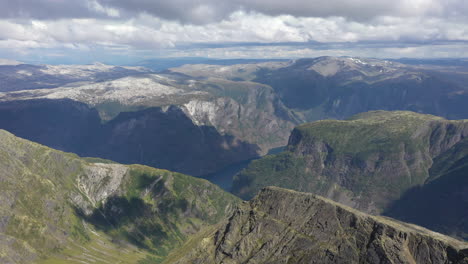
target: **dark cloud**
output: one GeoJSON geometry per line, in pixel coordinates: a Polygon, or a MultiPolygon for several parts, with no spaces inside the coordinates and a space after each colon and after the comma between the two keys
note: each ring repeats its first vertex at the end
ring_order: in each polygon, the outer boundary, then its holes
{"type": "Polygon", "coordinates": [[[145,13],[168,20],[174,20],[188,24],[204,24],[219,21],[228,18],[230,14],[240,10],[261,13],[268,15],[290,15],[298,17],[326,17],[335,16],[344,17],[353,21],[359,21],[368,20],[378,16],[412,17],[425,16],[454,17],[458,19],[462,17],[466,18],[468,10],[468,2],[463,0],[328,0],[223,0],[82,0],[0,0],[0,18],[23,18],[46,19],[71,18],[84,18],[91,17],[96,18],[115,17],[108,9],[117,10],[123,19],[136,16],[141,13],[145,13]]]}
{"type": "Polygon", "coordinates": [[[399,13],[398,7],[394,1],[358,0],[329,0],[325,1],[319,0],[232,0],[228,1],[210,0],[173,0],[169,1],[163,0],[135,0],[131,1],[125,0],[98,0],[104,6],[118,8],[123,11],[138,13],[145,12],[155,16],[170,20],[176,20],[186,23],[191,23],[200,24],[218,21],[227,18],[231,13],[241,10],[251,12],[257,12],[269,15],[288,15],[304,17],[319,17],[340,16],[349,18],[355,20],[369,19],[378,15],[390,15],[399,13]]]}
{"type": "Polygon", "coordinates": [[[262,13],[268,15],[290,15],[298,17],[328,17],[335,16],[344,17],[350,20],[359,21],[368,20],[380,16],[410,17],[415,16],[446,16],[467,17],[468,2],[464,0],[343,0],[260,0],[228,0],[224,1],[216,0],[131,0],[98,0],[104,6],[118,8],[123,11],[138,13],[145,12],[161,18],[180,21],[184,23],[191,23],[200,24],[218,21],[226,18],[235,11],[241,10],[262,13]]]}
{"type": "Polygon", "coordinates": [[[157,17],[169,20],[176,20],[185,23],[203,24],[221,20],[233,12],[238,10],[242,7],[234,1],[199,0],[135,0],[131,1],[121,0],[99,0],[100,4],[106,7],[110,7],[117,8],[124,13],[131,15],[130,13],[147,13],[157,17]]]}
{"type": "Polygon", "coordinates": [[[90,9],[87,1],[75,0],[0,0],[0,17],[2,18],[19,19],[17,18],[26,19],[48,19],[71,18],[94,17],[99,16],[98,13],[90,9]]]}

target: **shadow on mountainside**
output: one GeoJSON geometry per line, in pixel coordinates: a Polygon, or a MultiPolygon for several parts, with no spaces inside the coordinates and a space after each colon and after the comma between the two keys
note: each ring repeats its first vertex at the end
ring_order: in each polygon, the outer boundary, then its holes
{"type": "Polygon", "coordinates": [[[413,223],[451,236],[455,236],[467,240],[468,238],[468,164],[466,166],[456,169],[422,186],[414,187],[406,192],[402,197],[391,205],[383,214],[403,221],[413,223]]]}
{"type": "Polygon", "coordinates": [[[0,103],[0,128],[7,130],[20,137],[46,145],[50,147],[84,156],[104,158],[127,164],[137,163],[198,176],[216,171],[229,165],[253,158],[258,156],[259,149],[257,145],[241,141],[230,135],[222,135],[212,126],[197,126],[179,108],[172,106],[165,110],[158,107],[150,108],[140,111],[120,113],[117,117],[106,123],[102,122],[96,109],[91,108],[85,104],[70,100],[45,100],[12,101],[0,103]]]}

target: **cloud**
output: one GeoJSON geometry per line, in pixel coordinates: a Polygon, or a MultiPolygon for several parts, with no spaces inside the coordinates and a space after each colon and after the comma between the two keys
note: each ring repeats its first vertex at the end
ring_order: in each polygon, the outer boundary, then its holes
{"type": "Polygon", "coordinates": [[[164,0],[82,0],[78,1],[72,0],[24,0],[18,1],[0,0],[0,18],[9,18],[51,19],[68,18],[97,18],[136,17],[142,14],[147,14],[167,20],[179,21],[185,24],[202,24],[218,22],[227,18],[234,13],[240,11],[259,13],[271,16],[288,15],[299,17],[342,17],[352,21],[363,21],[382,16],[405,17],[438,17],[463,19],[467,18],[468,5],[465,0],[395,0],[391,1],[383,0],[293,0],[286,1],[282,0],[175,0],[168,1],[164,0]]]}
{"type": "Polygon", "coordinates": [[[288,15],[299,17],[343,17],[348,20],[357,21],[369,20],[381,16],[406,17],[422,17],[467,18],[468,5],[465,0],[339,0],[291,0],[287,1],[281,0],[231,0],[227,1],[213,0],[173,0],[169,1],[159,0],[135,0],[131,1],[123,0],[99,0],[101,5],[137,13],[147,13],[164,19],[180,21],[184,23],[190,23],[199,24],[216,22],[225,19],[237,11],[260,13],[271,16],[288,15]]]}
{"type": "MultiPolygon", "coordinates": [[[[325,1],[311,0],[232,0],[228,1],[212,0],[79,0],[24,0],[18,1],[0,0],[0,49],[13,51],[19,54],[26,54],[30,51],[41,49],[60,50],[88,50],[97,49],[111,53],[117,50],[151,52],[163,55],[165,51],[175,53],[179,52],[205,53],[210,50],[224,56],[241,56],[240,51],[250,54],[261,46],[284,47],[275,49],[269,48],[264,51],[276,58],[281,51],[290,56],[322,52],[319,46],[309,47],[301,44],[321,43],[328,47],[341,46],[327,49],[339,53],[360,47],[360,51],[374,54],[378,48],[374,43],[388,43],[396,50],[387,49],[385,53],[399,52],[406,57],[408,53],[417,53],[411,45],[415,44],[454,41],[468,41],[468,3],[464,0],[329,0],[325,1]],[[372,49],[361,48],[362,43],[373,44],[372,49]]],[[[466,47],[460,45],[449,54],[465,54],[466,47]]],[[[435,54],[442,56],[447,53],[434,50],[435,54]]]]}
{"type": "Polygon", "coordinates": [[[353,22],[341,17],[324,18],[316,17],[306,18],[287,15],[279,16],[270,16],[257,13],[248,13],[239,11],[222,21],[205,25],[186,25],[149,16],[141,16],[123,21],[94,19],[40,20],[32,20],[27,23],[8,20],[0,20],[0,40],[34,41],[54,46],[60,43],[66,44],[89,45],[97,44],[102,45],[122,45],[142,49],[173,47],[200,43],[209,44],[240,43],[317,42],[327,43],[342,42],[384,41],[393,42],[412,42],[458,40],[468,40],[468,29],[467,24],[460,22],[452,22],[437,18],[428,19],[383,17],[374,20],[373,24],[362,22],[353,22]]]}
{"type": "Polygon", "coordinates": [[[0,17],[11,19],[28,19],[32,18],[37,19],[70,18],[85,17],[90,17],[97,14],[92,12],[88,5],[87,1],[50,0],[21,0],[17,1],[5,0],[0,0],[0,17]]]}

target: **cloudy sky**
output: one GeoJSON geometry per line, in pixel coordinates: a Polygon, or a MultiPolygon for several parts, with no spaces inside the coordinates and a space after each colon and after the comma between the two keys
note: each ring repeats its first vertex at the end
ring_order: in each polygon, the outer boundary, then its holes
{"type": "Polygon", "coordinates": [[[112,63],[127,63],[149,58],[191,56],[221,58],[285,58],[312,57],[324,55],[376,57],[391,58],[408,57],[423,58],[468,57],[468,0],[264,0],[0,0],[0,58],[43,63],[86,63],[97,61],[112,63]]]}

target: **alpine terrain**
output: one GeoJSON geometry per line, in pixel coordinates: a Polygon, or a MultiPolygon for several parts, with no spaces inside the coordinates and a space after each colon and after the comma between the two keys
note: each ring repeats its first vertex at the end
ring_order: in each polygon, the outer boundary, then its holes
{"type": "Polygon", "coordinates": [[[239,206],[229,218],[203,233],[170,256],[168,263],[195,263],[200,264],[219,263],[358,263],[468,263],[468,244],[423,228],[383,217],[371,216],[315,195],[291,191],[274,187],[270,187],[262,190],[254,199],[239,206]]]}
{"type": "Polygon", "coordinates": [[[238,199],[205,180],[167,171],[139,165],[123,165],[106,160],[94,158],[80,158],[74,154],[61,152],[17,137],[0,129],[0,263],[158,263],[166,257],[170,251],[179,246],[190,237],[206,226],[217,222],[233,211],[238,199]]]}
{"type": "Polygon", "coordinates": [[[465,211],[459,209],[466,207],[467,201],[463,193],[467,186],[465,182],[468,124],[467,120],[447,120],[436,116],[400,111],[389,112],[383,111],[375,111],[356,115],[346,120],[323,120],[298,126],[292,133],[286,151],[254,161],[244,170],[234,177],[233,193],[245,198],[251,198],[263,187],[271,185],[319,194],[360,210],[375,214],[387,214],[450,234],[465,237],[467,233],[465,211]]]}
{"type": "Polygon", "coordinates": [[[100,64],[88,65],[4,65],[0,67],[0,92],[0,127],[22,137],[62,150],[76,153],[83,156],[96,156],[124,163],[139,163],[198,176],[210,174],[232,165],[264,155],[270,150],[286,145],[292,128],[302,123],[329,118],[343,119],[368,110],[408,110],[436,115],[451,119],[468,118],[466,78],[467,67],[404,64],[393,61],[345,57],[321,57],[310,59],[300,59],[289,61],[268,61],[229,65],[190,64],[156,73],[141,67],[119,67],[100,64]]]}

